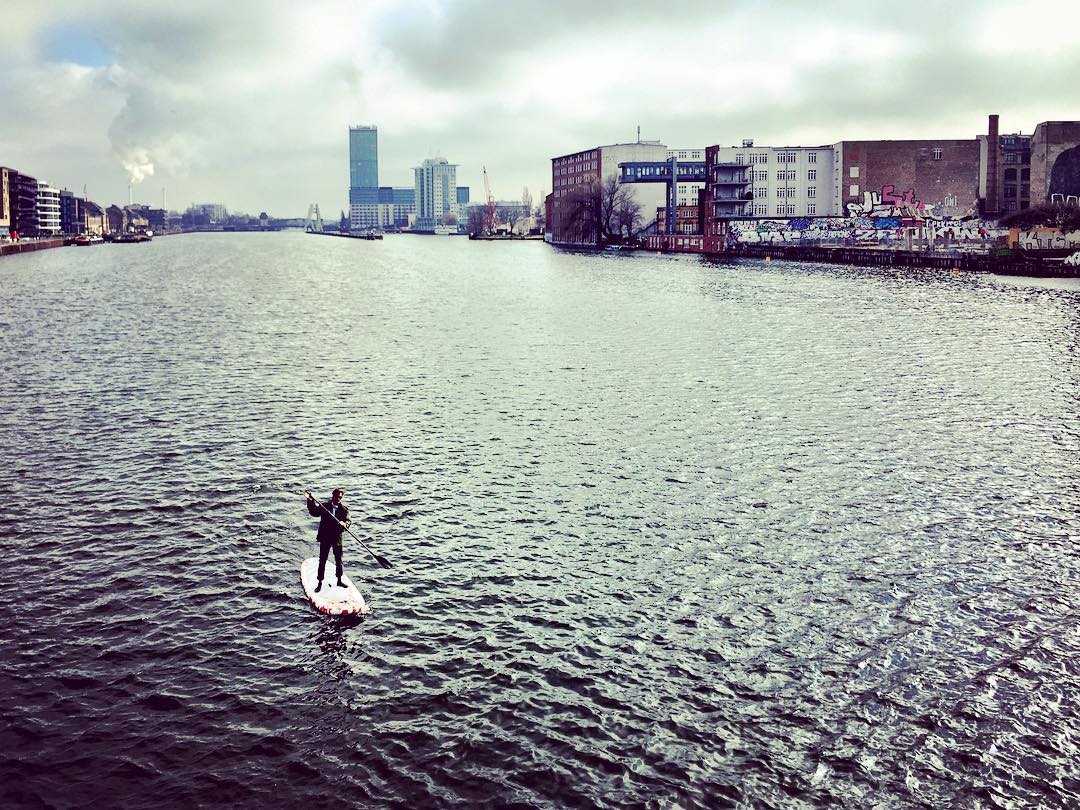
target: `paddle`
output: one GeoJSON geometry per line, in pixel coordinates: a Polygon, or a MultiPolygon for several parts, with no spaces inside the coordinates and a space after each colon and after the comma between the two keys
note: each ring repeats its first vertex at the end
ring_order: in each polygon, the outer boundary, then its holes
{"type": "MultiPolygon", "coordinates": [[[[349,529],[343,526],[344,530],[346,531],[364,547],[375,559],[382,568],[389,569],[393,567],[386,558],[377,554],[360,538],[349,529]]],[[[304,494],[311,498],[319,507],[336,520],[332,512],[307,490],[304,494]]]]}

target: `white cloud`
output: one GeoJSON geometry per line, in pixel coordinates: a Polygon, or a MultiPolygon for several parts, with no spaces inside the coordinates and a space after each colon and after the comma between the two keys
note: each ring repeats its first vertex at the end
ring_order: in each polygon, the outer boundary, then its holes
{"type": "Polygon", "coordinates": [[[499,197],[516,196],[525,184],[535,193],[550,185],[549,157],[600,143],[630,140],[639,124],[643,135],[683,147],[735,142],[822,143],[861,137],[972,136],[983,128],[987,112],[1000,112],[1004,126],[1030,131],[1039,120],[1076,116],[1077,14],[1071,2],[1017,4],[956,0],[945,14],[936,2],[913,0],[899,15],[868,15],[866,3],[773,1],[753,5],[688,0],[674,9],[645,0],[582,4],[576,0],[499,7],[473,0],[284,3],[191,1],[163,8],[125,0],[111,5],[107,18],[90,2],[17,3],[5,13],[5,47],[0,62],[0,161],[73,188],[87,183],[102,202],[125,199],[129,171],[144,178],[135,194],[156,201],[165,185],[175,206],[196,200],[221,200],[233,208],[299,215],[314,200],[329,212],[346,204],[348,123],[376,123],[380,129],[380,173],[383,184],[411,184],[411,167],[435,151],[460,164],[459,181],[479,192],[481,164],[487,166],[499,197]],[[93,68],[54,62],[35,45],[60,26],[92,35],[111,64],[93,68]],[[1035,22],[1044,49],[1002,60],[1002,44],[1023,39],[1003,33],[1018,28],[1017,17],[1035,22]]]}

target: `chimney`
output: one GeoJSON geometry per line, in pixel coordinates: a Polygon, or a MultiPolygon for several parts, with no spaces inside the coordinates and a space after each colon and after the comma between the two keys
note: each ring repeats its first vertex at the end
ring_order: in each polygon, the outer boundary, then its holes
{"type": "Polygon", "coordinates": [[[1001,210],[998,186],[999,136],[999,116],[995,114],[990,114],[988,122],[986,177],[986,197],[984,205],[984,211],[989,214],[998,214],[1001,210]]]}
{"type": "Polygon", "coordinates": [[[129,196],[128,206],[131,206],[133,203],[133,186],[131,182],[129,182],[128,190],[129,196]]]}

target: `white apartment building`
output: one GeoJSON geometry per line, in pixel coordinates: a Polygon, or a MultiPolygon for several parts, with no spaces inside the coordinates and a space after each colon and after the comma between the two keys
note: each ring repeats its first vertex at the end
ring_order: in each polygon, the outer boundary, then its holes
{"type": "MultiPolygon", "coordinates": [[[[676,184],[677,205],[698,205],[698,192],[705,186],[704,182],[699,183],[693,182],[681,182],[676,184]]],[[[674,157],[681,162],[705,162],[705,149],[686,148],[668,149],[667,159],[674,157]]]]}
{"type": "Polygon", "coordinates": [[[449,224],[447,218],[457,218],[459,214],[457,199],[456,164],[451,164],[444,158],[425,159],[422,164],[414,169],[415,184],[416,230],[429,231],[440,225],[449,224]]]}
{"type": "Polygon", "coordinates": [[[837,205],[834,167],[838,165],[833,145],[805,147],[780,147],[754,146],[752,141],[745,141],[742,147],[720,147],[717,162],[747,164],[753,198],[749,212],[751,216],[760,218],[816,216],[833,216],[842,214],[837,205]]]}
{"type": "MultiPolygon", "coordinates": [[[[599,170],[601,179],[613,175],[620,176],[619,164],[625,162],[665,162],[668,156],[669,149],[658,141],[642,141],[633,143],[600,146],[599,170]]],[[[656,220],[656,208],[665,206],[665,183],[635,183],[628,186],[633,190],[635,199],[641,207],[642,227],[647,226],[656,220]]]]}
{"type": "Polygon", "coordinates": [[[61,231],[61,221],[60,190],[55,188],[44,182],[38,182],[36,200],[36,210],[38,226],[38,234],[43,235],[59,235],[61,231]]]}

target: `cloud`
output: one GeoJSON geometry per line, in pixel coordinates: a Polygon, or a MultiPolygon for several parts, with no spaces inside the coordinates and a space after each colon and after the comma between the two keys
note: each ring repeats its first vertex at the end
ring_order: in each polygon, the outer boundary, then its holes
{"type": "Polygon", "coordinates": [[[1031,131],[1039,119],[1076,117],[1079,15],[1075,4],[1061,0],[1022,4],[956,0],[946,9],[927,0],[911,0],[900,13],[872,13],[873,3],[773,1],[751,4],[691,0],[673,9],[650,0],[491,5],[474,0],[420,0],[416,2],[321,0],[303,5],[195,0],[163,8],[117,0],[106,22],[96,4],[71,0],[37,3],[18,0],[5,14],[6,38],[0,61],[0,161],[68,186],[87,182],[104,199],[125,199],[128,178],[144,182],[139,193],[155,196],[165,185],[174,204],[217,199],[239,209],[302,213],[312,201],[331,211],[346,204],[348,123],[375,123],[380,128],[380,173],[383,184],[411,184],[411,167],[436,151],[459,165],[459,182],[480,189],[480,166],[486,165],[499,198],[550,186],[550,157],[594,145],[633,139],[636,128],[673,146],[701,146],[753,137],[760,143],[828,143],[847,138],[970,137],[983,129],[987,112],[1001,112],[1003,127],[1031,131]],[[1036,19],[1055,21],[1045,49],[1010,52],[1013,29],[1036,19]]]}

